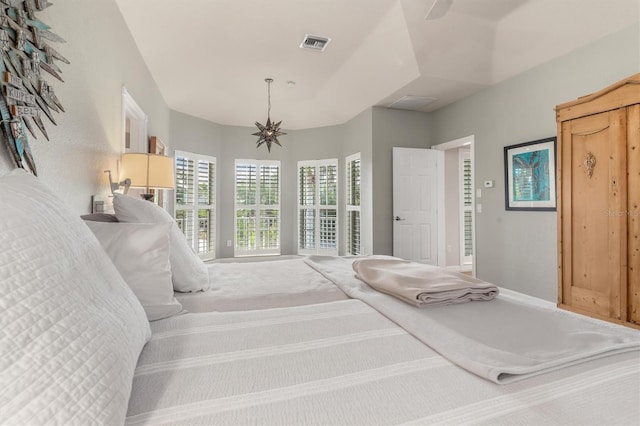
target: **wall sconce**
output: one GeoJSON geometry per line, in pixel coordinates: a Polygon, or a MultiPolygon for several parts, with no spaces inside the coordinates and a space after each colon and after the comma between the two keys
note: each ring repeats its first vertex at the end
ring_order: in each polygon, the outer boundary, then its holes
{"type": "Polygon", "coordinates": [[[122,181],[118,182],[113,182],[112,179],[111,170],[105,170],[104,173],[108,173],[108,176],[110,188],[112,194],[122,186],[124,187],[124,192],[122,193],[127,194],[128,191],[131,183],[131,180],[127,178],[122,181]]]}
{"type": "Polygon", "coordinates": [[[127,153],[122,155],[120,167],[120,175],[127,178],[122,182],[130,181],[129,187],[134,187],[145,188],[146,192],[140,196],[146,200],[153,200],[153,194],[150,193],[150,189],[175,189],[174,176],[173,157],[144,153],[127,153]]]}

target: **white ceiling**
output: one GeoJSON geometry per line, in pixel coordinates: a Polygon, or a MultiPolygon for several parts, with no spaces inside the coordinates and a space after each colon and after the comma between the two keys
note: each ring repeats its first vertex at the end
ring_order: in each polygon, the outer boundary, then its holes
{"type": "Polygon", "coordinates": [[[256,120],[265,123],[267,112],[267,86],[263,79],[271,76],[272,119],[283,120],[283,129],[309,128],[343,123],[373,105],[386,107],[405,95],[434,97],[438,100],[420,110],[432,111],[640,21],[640,0],[456,0],[443,19],[424,20],[433,0],[116,0],[143,57],[170,108],[225,125],[252,126],[256,120]],[[306,33],[332,38],[324,53],[303,50],[298,47],[306,33]],[[294,87],[287,87],[287,81],[295,81],[294,87]]]}

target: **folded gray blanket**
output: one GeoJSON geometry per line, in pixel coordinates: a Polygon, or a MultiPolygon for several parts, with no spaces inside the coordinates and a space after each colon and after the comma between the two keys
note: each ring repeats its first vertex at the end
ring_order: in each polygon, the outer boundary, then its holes
{"type": "Polygon", "coordinates": [[[467,302],[475,300],[491,300],[497,295],[499,291],[497,286],[460,274],[450,272],[441,268],[400,259],[391,259],[372,258],[355,260],[352,265],[357,277],[378,291],[389,294],[416,306],[440,306],[467,302]]]}

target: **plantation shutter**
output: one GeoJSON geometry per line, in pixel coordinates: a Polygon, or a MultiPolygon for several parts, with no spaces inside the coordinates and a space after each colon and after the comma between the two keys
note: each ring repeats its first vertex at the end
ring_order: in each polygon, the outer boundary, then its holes
{"type": "Polygon", "coordinates": [[[250,160],[236,160],[235,169],[235,201],[236,205],[235,238],[234,256],[262,255],[280,254],[280,161],[250,160]]]}
{"type": "Polygon", "coordinates": [[[180,151],[175,152],[175,171],[176,183],[174,205],[174,213],[177,225],[184,234],[190,245],[199,256],[204,259],[215,258],[216,238],[216,212],[215,208],[216,188],[216,158],[198,154],[180,151]]]}
{"type": "Polygon", "coordinates": [[[361,255],[360,227],[360,219],[361,167],[360,152],[346,158],[346,216],[346,245],[345,254],[350,255],[361,255]]]}
{"type": "Polygon", "coordinates": [[[329,160],[305,161],[298,162],[298,198],[299,202],[298,211],[298,254],[317,254],[338,255],[338,218],[337,159],[329,160]]]}
{"type": "Polygon", "coordinates": [[[462,264],[472,264],[473,246],[473,227],[472,172],[470,155],[468,151],[465,151],[462,156],[462,239],[461,243],[462,249],[462,264]]]}

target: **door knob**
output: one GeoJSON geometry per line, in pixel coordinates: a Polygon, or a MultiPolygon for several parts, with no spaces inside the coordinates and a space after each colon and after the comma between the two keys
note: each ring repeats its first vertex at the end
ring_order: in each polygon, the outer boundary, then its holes
{"type": "Polygon", "coordinates": [[[397,221],[402,221],[406,219],[403,218],[398,217],[400,216],[395,216],[394,220],[397,221]]]}

